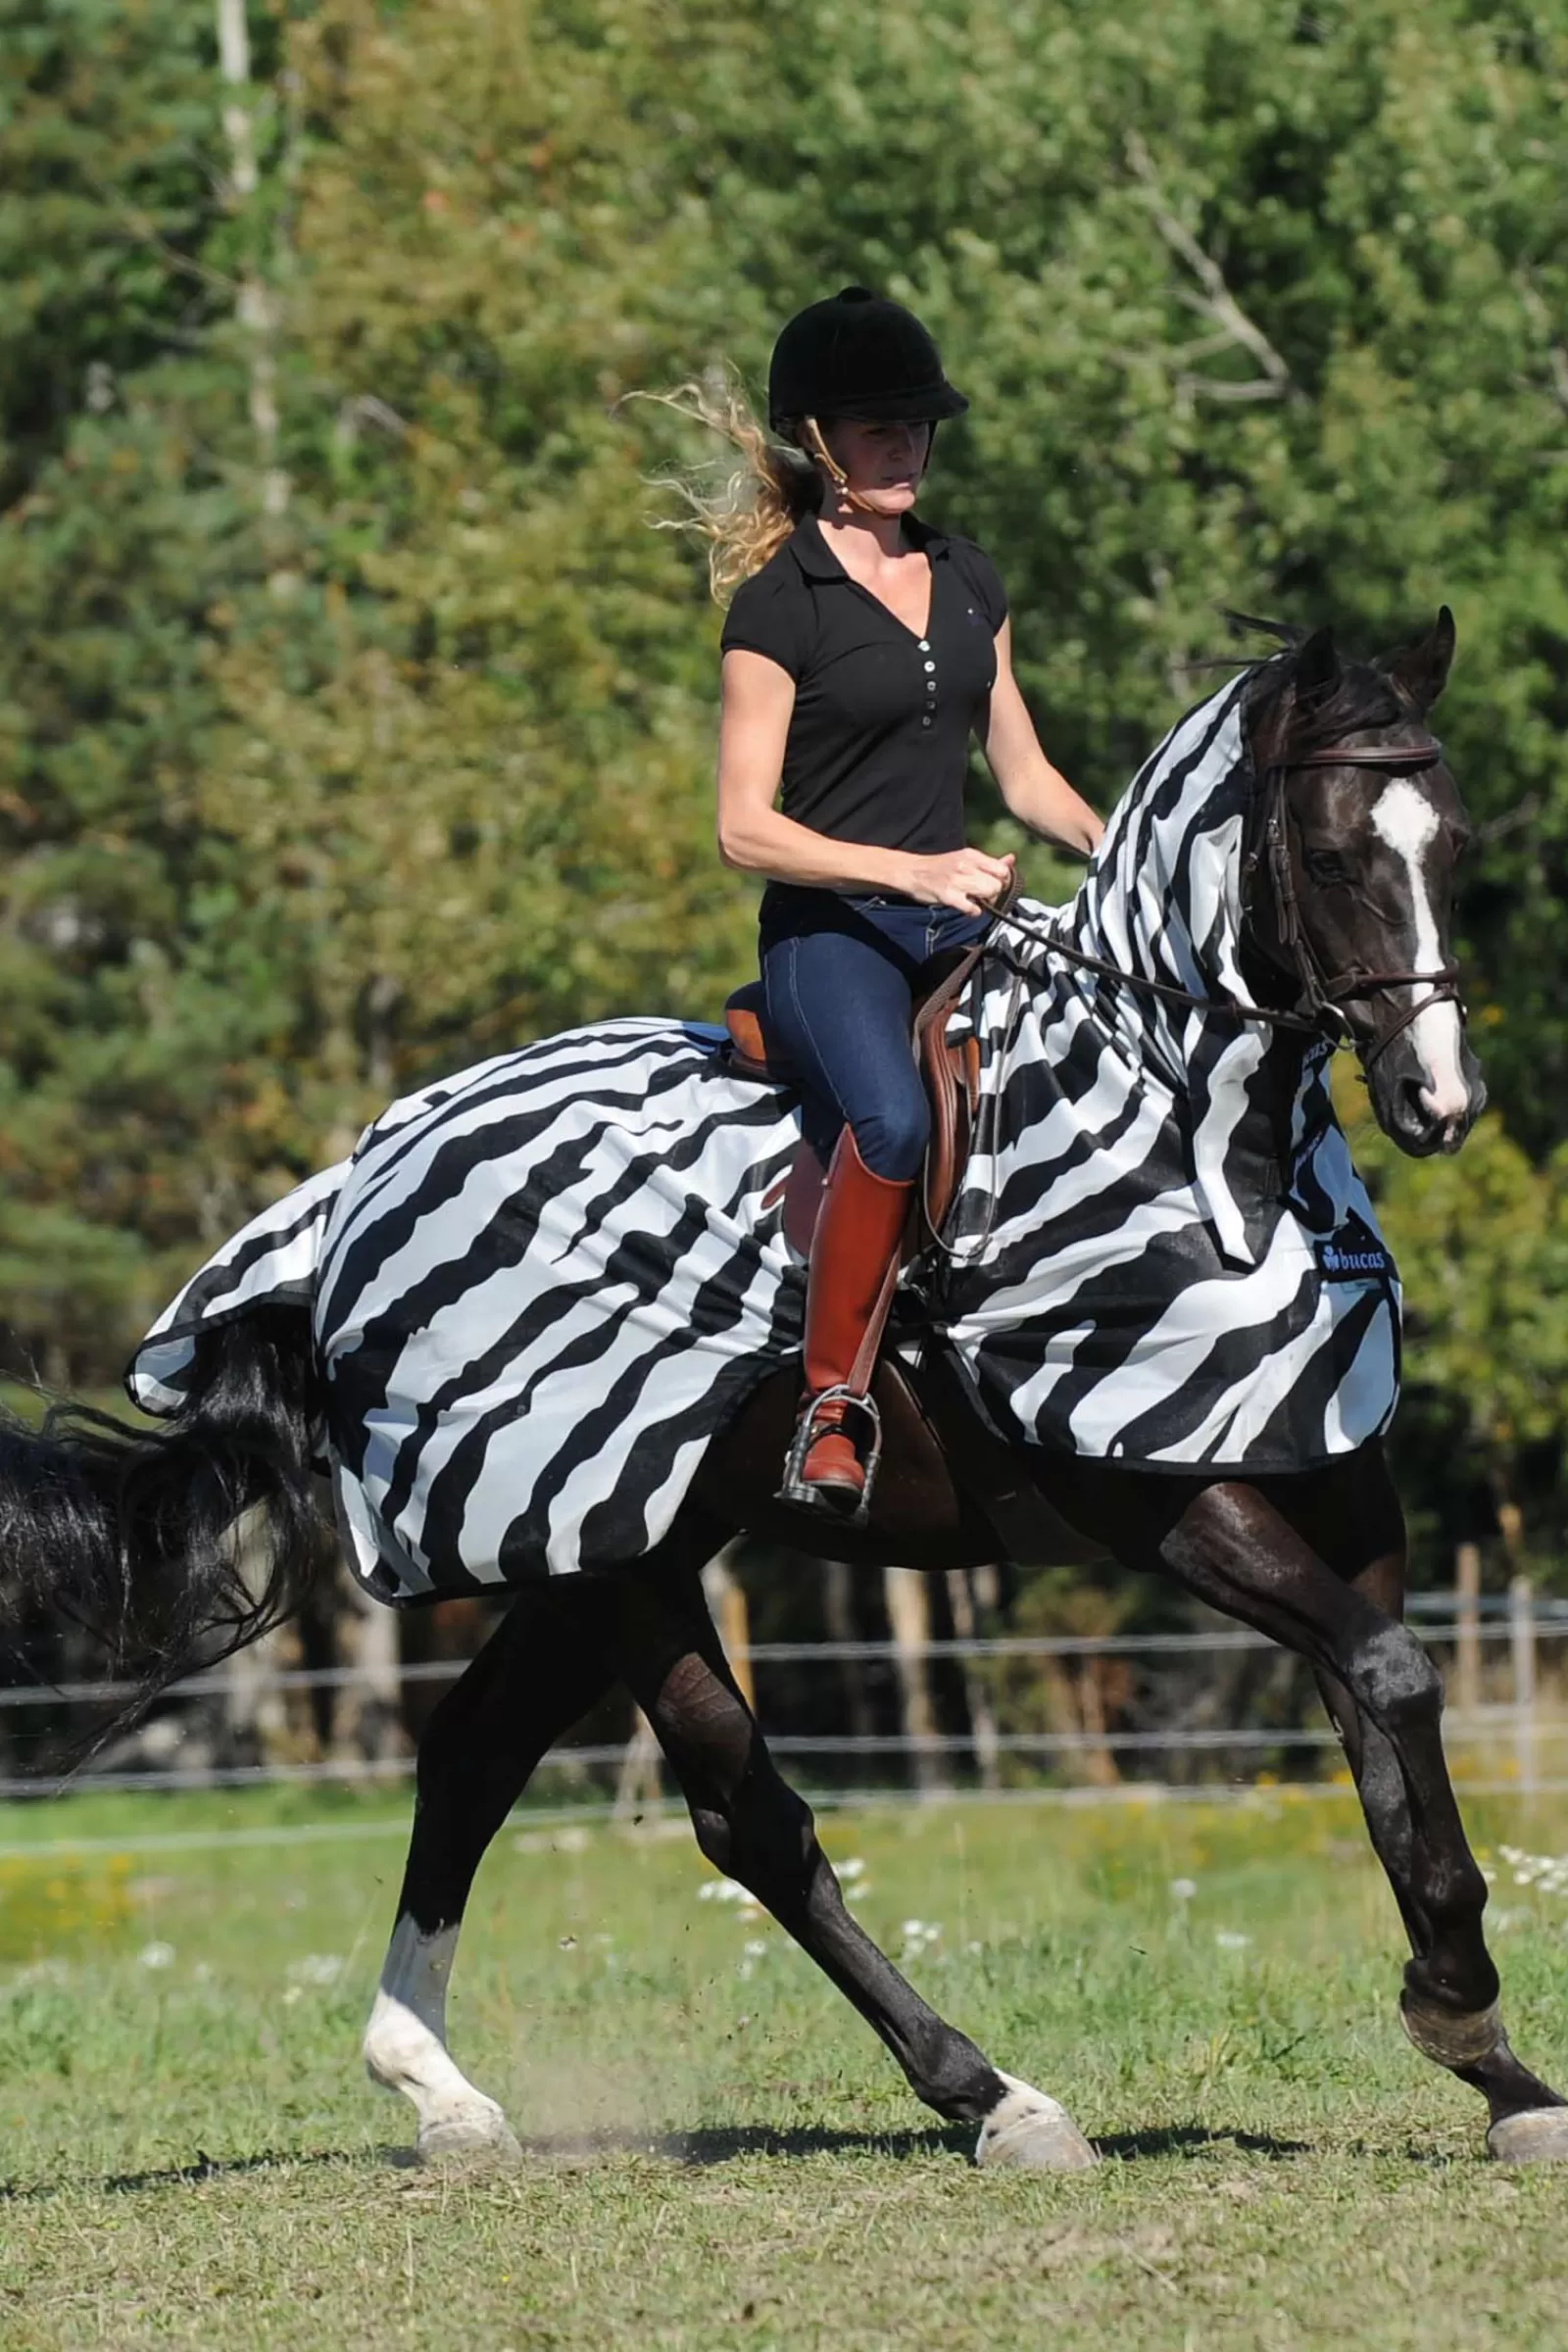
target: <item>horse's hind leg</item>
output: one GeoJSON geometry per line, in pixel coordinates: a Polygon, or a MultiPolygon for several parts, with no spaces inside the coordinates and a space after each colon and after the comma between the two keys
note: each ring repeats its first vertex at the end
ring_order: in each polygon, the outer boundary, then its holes
{"type": "Polygon", "coordinates": [[[1079,2169],[1095,2162],[1094,2152],[1059,2103],[997,2071],[975,2045],[923,2002],[847,1910],[835,1875],[817,1839],[810,1808],[780,1777],[730,1671],[703,1596],[691,1549],[683,1560],[672,1544],[656,1575],[650,1560],[623,1576],[615,1632],[616,1671],[643,1706],[685,1794],[701,1848],[713,1865],[748,1887],[835,1984],[889,2047],[918,2097],[945,2118],[981,2124],[979,2162],[1044,2170],[1079,2169]]]}
{"type": "Polygon", "coordinates": [[[482,2150],[514,2155],[517,2147],[498,2104],[468,2082],[447,2052],[445,2020],[447,1988],[466,1898],[482,1856],[546,1751],[609,1689],[614,1674],[598,1640],[592,1594],[573,1581],[524,1593],[434,1712],[419,1743],[415,1816],[398,1915],[363,2048],[371,2080],[410,2098],[418,2116],[417,2147],[422,2157],[482,2150]]]}

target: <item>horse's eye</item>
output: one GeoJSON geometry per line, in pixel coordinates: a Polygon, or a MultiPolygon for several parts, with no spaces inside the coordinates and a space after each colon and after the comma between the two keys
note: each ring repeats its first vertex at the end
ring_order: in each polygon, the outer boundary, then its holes
{"type": "Polygon", "coordinates": [[[1350,879],[1350,869],[1343,855],[1339,851],[1306,847],[1303,853],[1303,860],[1307,874],[1313,882],[1325,886],[1347,884],[1350,879]]]}

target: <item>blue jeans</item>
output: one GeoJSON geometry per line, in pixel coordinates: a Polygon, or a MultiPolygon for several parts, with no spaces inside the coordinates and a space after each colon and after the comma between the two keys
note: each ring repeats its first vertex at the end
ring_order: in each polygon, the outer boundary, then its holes
{"type": "Polygon", "coordinates": [[[991,918],[878,897],[847,898],[828,891],[774,888],[763,910],[760,955],[769,1028],[786,1054],[804,1089],[806,1134],[825,1165],[844,1124],[849,1124],[864,1166],[886,1180],[911,1180],[919,1170],[929,1134],[929,1109],[910,1045],[912,1005],[932,957],[975,943],[991,918]]]}

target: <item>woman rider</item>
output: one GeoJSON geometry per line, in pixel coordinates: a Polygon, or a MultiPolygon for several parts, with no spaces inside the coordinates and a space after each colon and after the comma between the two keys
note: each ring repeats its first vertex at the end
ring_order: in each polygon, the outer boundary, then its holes
{"type": "Polygon", "coordinates": [[[768,392],[770,427],[789,447],[771,447],[737,403],[723,421],[747,450],[756,490],[737,526],[708,510],[717,590],[741,578],[724,625],[717,831],[726,864],[767,877],[760,923],[767,1026],[804,1086],[807,1135],[829,1172],[810,1249],[805,1345],[807,1442],[796,1496],[846,1513],[858,1507],[866,1477],[846,1387],[900,1240],[928,1137],[928,1106],[910,1048],[911,1009],[929,960],[981,936],[1014,863],[966,846],[963,803],[969,737],[978,736],[1009,810],[1034,832],[1088,855],[1102,823],[1044,755],[1012,672],[1006,599],[994,565],[974,543],[924,526],[913,516],[938,422],[966,411],[926,329],[903,306],[852,286],[792,318],[772,352],[768,392]]]}

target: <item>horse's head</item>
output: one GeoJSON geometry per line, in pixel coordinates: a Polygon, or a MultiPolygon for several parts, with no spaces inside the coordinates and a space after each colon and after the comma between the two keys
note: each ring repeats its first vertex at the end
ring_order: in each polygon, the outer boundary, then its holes
{"type": "Polygon", "coordinates": [[[1325,629],[1264,666],[1248,718],[1258,790],[1245,866],[1250,938],[1270,966],[1297,982],[1298,1014],[1344,1025],[1361,1060],[1378,1123],[1404,1152],[1416,1155],[1457,1151],[1486,1101],[1479,1065],[1467,1043],[1449,933],[1455,867],[1467,836],[1464,806],[1425,715],[1444,689],[1454,649],[1453,617],[1445,607],[1428,638],[1374,666],[1342,662],[1325,629]]]}

